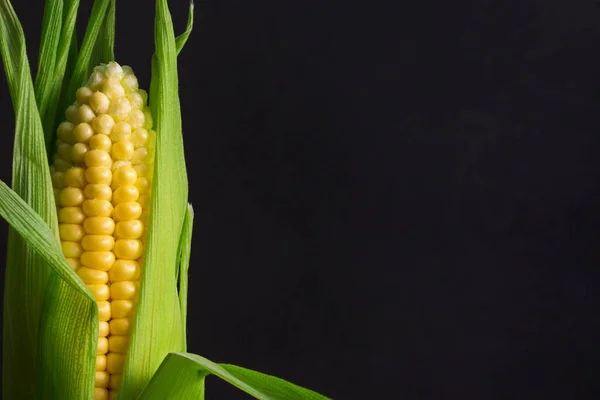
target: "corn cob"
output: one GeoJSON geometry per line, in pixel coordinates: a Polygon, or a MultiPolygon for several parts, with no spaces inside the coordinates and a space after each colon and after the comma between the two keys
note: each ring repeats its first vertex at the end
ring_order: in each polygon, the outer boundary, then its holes
{"type": "Polygon", "coordinates": [[[137,79],[129,67],[110,62],[95,68],[86,85],[77,90],[75,103],[68,107],[65,114],[66,120],[60,124],[57,130],[56,153],[51,171],[56,200],[62,249],[67,261],[94,295],[99,311],[99,326],[94,399],[115,398],[121,379],[138,292],[152,177],[154,136],[146,92],[138,88],[137,79]]]}

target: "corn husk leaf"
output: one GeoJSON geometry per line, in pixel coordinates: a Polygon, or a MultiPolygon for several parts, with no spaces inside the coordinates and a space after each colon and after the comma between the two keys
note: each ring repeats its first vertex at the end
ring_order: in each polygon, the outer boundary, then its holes
{"type": "Polygon", "coordinates": [[[214,375],[254,397],[263,400],[326,400],[327,398],[313,391],[298,386],[276,377],[229,364],[218,364],[198,355],[186,353],[172,353],[167,356],[152,379],[137,400],[159,400],[166,399],[193,400],[204,399],[204,380],[209,375],[214,375]]]}
{"type": "Polygon", "coordinates": [[[182,328],[184,350],[188,349],[187,348],[186,329],[185,329],[187,321],[187,306],[188,284],[188,274],[191,252],[193,224],[194,214],[192,205],[188,204],[187,210],[182,231],[182,235],[179,244],[179,262],[178,275],[177,277],[179,286],[178,290],[182,323],[183,329],[182,328]]]}

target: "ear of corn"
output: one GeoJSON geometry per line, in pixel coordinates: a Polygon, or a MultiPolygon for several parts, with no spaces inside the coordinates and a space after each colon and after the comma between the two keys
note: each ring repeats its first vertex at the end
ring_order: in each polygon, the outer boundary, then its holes
{"type": "Polygon", "coordinates": [[[96,0],[80,48],[73,32],[79,0],[47,0],[38,75],[33,85],[26,55],[24,35],[9,0],[0,0],[0,49],[15,110],[16,121],[12,191],[0,180],[0,215],[11,224],[5,284],[2,394],[5,399],[58,399],[62,400],[155,398],[204,399],[204,377],[211,373],[260,399],[320,399],[324,397],[279,379],[234,366],[217,364],[186,352],[187,278],[194,211],[187,202],[188,193],[177,82],[177,57],[192,30],[192,5],[185,33],[175,38],[166,0],[156,0],[155,38],[149,112],[134,75],[114,62],[115,0],[96,0]],[[156,141],[150,128],[155,117],[156,141]],[[48,168],[48,153],[52,154],[52,168],[48,168]]]}

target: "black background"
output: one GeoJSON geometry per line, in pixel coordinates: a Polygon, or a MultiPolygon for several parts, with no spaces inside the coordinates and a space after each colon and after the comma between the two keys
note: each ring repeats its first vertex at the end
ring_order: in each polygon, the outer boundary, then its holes
{"type": "MultiPolygon", "coordinates": [[[[188,350],[219,362],[228,362],[271,373],[338,399],[583,399],[600,397],[599,304],[600,154],[600,4],[593,0],[437,1],[383,3],[348,1],[206,0],[196,4],[196,27],[180,59],[180,88],[191,200],[196,210],[190,286],[188,350]]],[[[145,87],[149,81],[153,9],[150,1],[119,1],[116,59],[133,67],[145,87]]],[[[43,1],[19,1],[14,4],[25,28],[34,66],[43,1]]],[[[9,144],[14,124],[6,82],[1,80],[1,113],[4,141],[9,144]]],[[[242,399],[237,391],[211,377],[207,385],[207,399],[242,399]]],[[[184,30],[187,1],[171,1],[176,31],[184,30]]],[[[0,178],[9,181],[11,148],[0,148],[0,178]]],[[[5,223],[0,243],[5,252],[5,223]]],[[[85,16],[91,1],[82,1],[85,16]]]]}

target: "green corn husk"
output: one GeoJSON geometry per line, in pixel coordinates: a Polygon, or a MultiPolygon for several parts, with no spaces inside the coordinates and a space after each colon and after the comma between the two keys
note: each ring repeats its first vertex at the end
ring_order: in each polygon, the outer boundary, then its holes
{"type": "MultiPolygon", "coordinates": [[[[55,202],[47,154],[52,154],[57,122],[78,89],[95,65],[114,60],[116,0],[95,0],[82,43],[79,47],[74,28],[80,0],[46,0],[37,74],[32,78],[27,57],[24,32],[9,0],[0,0],[0,51],[15,112],[15,137],[13,159],[12,189],[0,180],[0,215],[10,224],[5,277],[2,394],[4,399],[44,399],[77,400],[93,398],[98,326],[98,309],[92,294],[67,263],[60,246],[55,202]]],[[[196,355],[186,353],[187,276],[191,246],[193,210],[187,201],[188,187],[185,165],[178,87],[177,58],[189,37],[193,26],[193,4],[190,5],[187,27],[182,35],[175,37],[167,0],[157,0],[155,12],[155,37],[156,51],[152,59],[152,78],[150,88],[150,104],[157,132],[156,155],[148,233],[139,295],[129,349],[118,394],[118,399],[204,399],[204,377],[215,375],[258,399],[327,399],[321,395],[275,377],[228,364],[217,364],[196,355]]]]}

